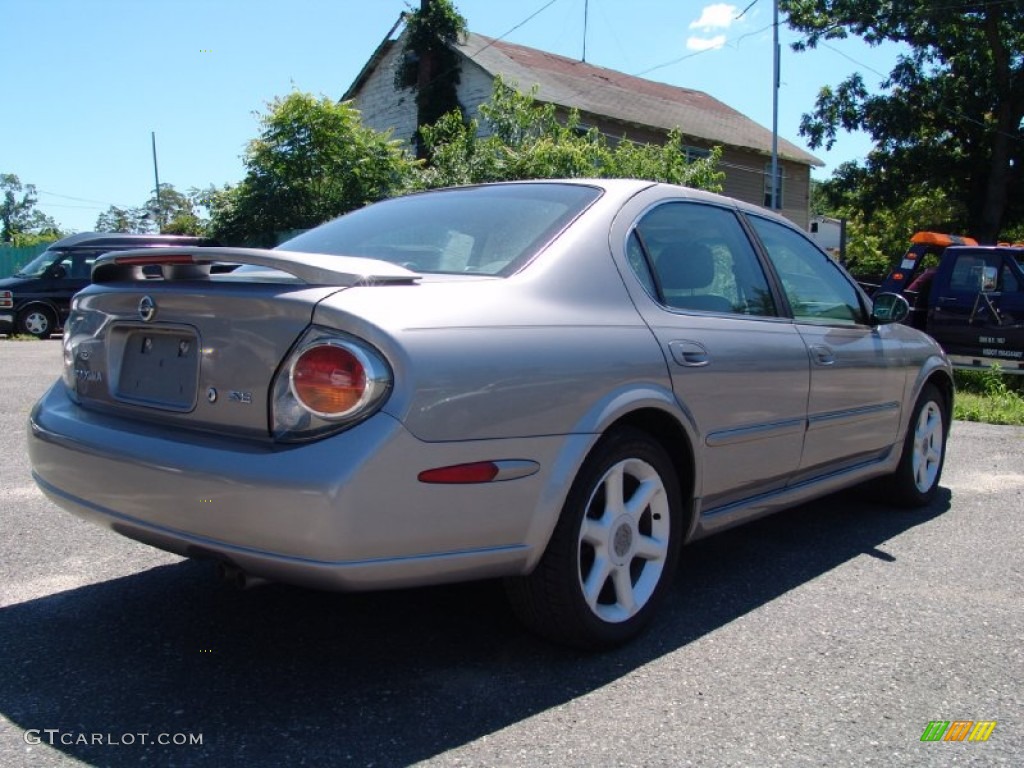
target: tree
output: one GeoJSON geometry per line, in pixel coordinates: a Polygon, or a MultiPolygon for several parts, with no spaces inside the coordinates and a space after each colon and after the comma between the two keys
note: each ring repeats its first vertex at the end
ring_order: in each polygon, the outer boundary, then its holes
{"type": "Polygon", "coordinates": [[[716,170],[721,148],[714,149],[708,158],[688,162],[679,132],[671,133],[664,145],[642,144],[623,140],[613,146],[594,128],[583,130],[578,113],[572,110],[563,121],[553,105],[536,103],[533,93],[524,95],[497,78],[489,101],[479,108],[490,134],[482,139],[478,135],[480,126],[476,120],[466,123],[458,112],[449,113],[434,125],[420,128],[432,159],[421,175],[423,186],[432,187],[506,180],[567,177],[629,177],[671,182],[719,192],[724,174],[716,170]]]}
{"type": "MultiPolygon", "coordinates": [[[[833,180],[822,184],[820,193],[829,215],[847,220],[847,245],[846,256],[848,269],[859,278],[874,282],[882,278],[899,263],[915,232],[924,230],[960,234],[964,233],[965,212],[943,189],[920,187],[909,191],[896,206],[873,209],[869,218],[856,201],[856,197],[844,198],[841,186],[833,180]]],[[[837,169],[837,175],[842,175],[845,165],[837,169]]]]}
{"type": "Polygon", "coordinates": [[[60,236],[59,228],[53,219],[36,208],[38,200],[35,186],[31,184],[23,185],[16,174],[0,174],[0,191],[2,195],[0,202],[0,242],[19,245],[27,238],[38,236],[60,236]]]}
{"type": "Polygon", "coordinates": [[[199,210],[206,205],[203,191],[194,188],[185,193],[179,191],[170,183],[161,183],[159,197],[154,193],[144,205],[137,207],[123,207],[112,205],[97,218],[96,227],[97,231],[144,234],[158,232],[162,234],[197,235],[206,235],[210,223],[200,216],[199,210]]]}
{"type": "MultiPolygon", "coordinates": [[[[416,89],[417,126],[433,125],[444,115],[462,109],[456,94],[461,75],[459,54],[452,47],[467,35],[468,29],[466,20],[449,0],[421,0],[420,10],[404,14],[406,26],[405,41],[395,74],[394,84],[397,89],[416,89]]],[[[427,158],[427,150],[419,130],[413,138],[418,158],[427,158]]]]}
{"type": "Polygon", "coordinates": [[[153,232],[154,228],[150,220],[148,211],[143,207],[126,208],[112,205],[98,216],[95,226],[96,231],[138,234],[153,232]]]}
{"type": "Polygon", "coordinates": [[[144,206],[150,221],[155,222],[161,234],[194,235],[206,235],[209,222],[200,216],[199,210],[204,204],[202,191],[192,188],[186,193],[179,192],[171,184],[163,183],[160,187],[159,199],[155,193],[144,206]]]}
{"type": "Polygon", "coordinates": [[[949,194],[947,189],[922,185],[906,190],[900,200],[893,205],[877,206],[871,203],[865,169],[854,163],[844,163],[837,168],[830,180],[812,184],[811,201],[813,213],[846,220],[846,256],[848,269],[859,278],[873,282],[882,278],[900,262],[913,234],[918,231],[931,231],[959,234],[967,233],[967,213],[963,205],[949,194]]]}
{"type": "Polygon", "coordinates": [[[249,143],[244,158],[247,174],[239,186],[207,191],[213,217],[211,227],[215,236],[226,242],[274,246],[278,232],[313,227],[327,220],[405,189],[411,182],[416,162],[387,134],[379,133],[361,125],[359,113],[349,102],[338,103],[326,97],[317,98],[307,93],[296,92],[268,103],[269,111],[260,117],[261,134],[249,143]]]}
{"type": "Polygon", "coordinates": [[[856,35],[872,46],[889,40],[909,45],[909,53],[901,57],[876,94],[870,91],[859,74],[851,75],[835,89],[826,85],[820,92],[813,112],[802,116],[801,131],[812,148],[832,146],[839,131],[865,130],[876,143],[859,174],[848,171],[844,181],[860,184],[860,198],[866,210],[893,208],[901,198],[919,188],[944,190],[954,204],[964,208],[970,232],[984,242],[994,242],[1003,227],[1024,222],[1024,195],[1010,195],[1024,184],[1024,2],[934,2],[930,0],[781,0],[780,7],[789,14],[789,25],[805,36],[794,48],[812,48],[822,41],[856,35]]]}

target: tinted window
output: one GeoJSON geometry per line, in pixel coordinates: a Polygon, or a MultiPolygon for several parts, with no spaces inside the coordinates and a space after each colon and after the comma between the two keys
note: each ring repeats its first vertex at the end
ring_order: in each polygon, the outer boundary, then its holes
{"type": "Polygon", "coordinates": [[[49,266],[62,254],[48,249],[43,252],[16,273],[17,276],[28,277],[41,277],[49,266]]]}
{"type": "Polygon", "coordinates": [[[795,318],[803,322],[830,324],[858,324],[864,322],[864,314],[858,293],[851,282],[834,262],[798,232],[777,222],[753,216],[750,220],[760,238],[779,277],[795,318]]]}
{"type": "Polygon", "coordinates": [[[976,292],[982,289],[984,275],[985,259],[981,254],[968,253],[956,256],[950,281],[950,287],[957,291],[976,292]]]}
{"type": "Polygon", "coordinates": [[[1000,273],[998,289],[1003,292],[1010,293],[1020,292],[1021,288],[1019,280],[1008,264],[1004,264],[1000,273]]]}
{"type": "Polygon", "coordinates": [[[734,213],[726,209],[703,204],[681,202],[664,204],[647,213],[639,223],[627,246],[627,257],[634,271],[650,293],[662,303],[671,308],[755,315],[776,315],[776,309],[764,273],[753,249],[734,213]]]}
{"type": "Polygon", "coordinates": [[[546,183],[452,189],[392,199],[353,212],[296,237],[279,246],[282,250],[367,257],[395,263],[423,273],[475,273],[491,275],[509,275],[527,262],[600,195],[600,191],[592,187],[546,183]]]}
{"type": "Polygon", "coordinates": [[[968,251],[956,254],[950,281],[950,288],[955,291],[975,293],[979,291],[1013,293],[1020,291],[1020,283],[1010,263],[1004,261],[1002,251],[968,251]]]}

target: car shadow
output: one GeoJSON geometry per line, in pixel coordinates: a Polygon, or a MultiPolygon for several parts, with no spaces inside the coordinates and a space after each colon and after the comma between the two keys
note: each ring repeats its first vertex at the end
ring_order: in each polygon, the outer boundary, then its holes
{"type": "Polygon", "coordinates": [[[599,688],[662,655],[674,651],[861,554],[892,562],[882,543],[943,513],[950,505],[945,489],[931,507],[909,512],[866,502],[844,494],[799,507],[686,547],[673,590],[651,631],[613,653],[588,655],[549,645],[529,634],[513,619],[497,582],[353,595],[322,593],[275,585],[240,592],[215,581],[211,564],[185,561],[0,609],[0,711],[9,721],[78,760],[101,766],[134,766],[140,763],[281,765],[295,763],[405,765],[443,753],[599,688]],[[202,745],[164,746],[154,743],[159,734],[202,734],[202,745]],[[92,742],[96,733],[120,746],[92,742]]]}

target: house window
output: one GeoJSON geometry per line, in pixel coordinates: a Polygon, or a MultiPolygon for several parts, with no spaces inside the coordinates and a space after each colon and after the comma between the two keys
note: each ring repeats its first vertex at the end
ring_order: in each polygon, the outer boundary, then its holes
{"type": "Polygon", "coordinates": [[[705,159],[711,155],[711,151],[707,149],[693,146],[684,146],[685,159],[688,164],[700,160],[705,159]]]}
{"type": "MultiPolygon", "coordinates": [[[[784,206],[784,189],[785,169],[780,161],[777,166],[776,191],[776,204],[775,208],[781,210],[784,206]]],[[[764,207],[772,208],[771,169],[771,161],[765,164],[764,179],[764,207]]]]}

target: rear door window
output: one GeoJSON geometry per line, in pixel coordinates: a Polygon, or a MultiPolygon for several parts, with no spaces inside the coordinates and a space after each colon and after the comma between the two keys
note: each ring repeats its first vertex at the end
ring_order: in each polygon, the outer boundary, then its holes
{"type": "Polygon", "coordinates": [[[627,258],[634,272],[649,293],[666,307],[673,309],[748,315],[775,316],[776,308],[766,277],[753,248],[734,213],[728,209],[700,203],[672,202],[655,207],[641,219],[627,243],[627,258]]]}

